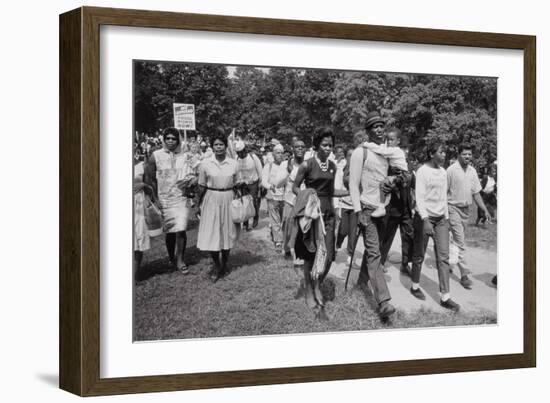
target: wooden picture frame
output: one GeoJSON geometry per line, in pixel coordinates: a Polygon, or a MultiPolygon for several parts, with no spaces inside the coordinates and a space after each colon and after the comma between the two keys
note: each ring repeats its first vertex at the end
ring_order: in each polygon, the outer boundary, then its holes
{"type": "Polygon", "coordinates": [[[317,22],[101,8],[83,7],[60,15],[60,304],[60,388],[79,395],[86,396],[304,382],[440,373],[532,367],[536,365],[536,142],[535,134],[536,86],[536,40],[533,36],[317,22]],[[523,353],[499,355],[299,367],[116,378],[100,378],[100,317],[99,312],[100,178],[99,115],[100,29],[102,25],[160,28],[327,38],[522,50],[524,54],[524,134],[524,265],[523,269],[524,289],[523,353]]]}

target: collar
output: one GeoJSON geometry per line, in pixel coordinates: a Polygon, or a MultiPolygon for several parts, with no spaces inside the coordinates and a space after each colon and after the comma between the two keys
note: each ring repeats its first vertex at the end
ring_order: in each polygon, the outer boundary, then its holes
{"type": "Polygon", "coordinates": [[[229,164],[229,157],[226,156],[224,160],[221,162],[216,159],[215,154],[210,161],[211,161],[217,165],[218,166],[222,166],[228,164],[229,164]]]}

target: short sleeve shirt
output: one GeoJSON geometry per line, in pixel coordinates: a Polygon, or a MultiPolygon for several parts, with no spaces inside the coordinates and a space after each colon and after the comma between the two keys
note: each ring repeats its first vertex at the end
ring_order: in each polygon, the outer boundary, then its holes
{"type": "Polygon", "coordinates": [[[449,204],[463,207],[471,205],[473,201],[472,196],[481,191],[482,188],[476,170],[470,165],[468,165],[466,170],[463,169],[458,161],[457,161],[447,168],[448,196],[448,200],[449,204]]]}

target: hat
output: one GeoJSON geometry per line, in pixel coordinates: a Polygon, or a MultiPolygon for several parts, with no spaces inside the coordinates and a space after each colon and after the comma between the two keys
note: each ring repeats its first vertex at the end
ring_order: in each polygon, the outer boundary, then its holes
{"type": "Polygon", "coordinates": [[[200,144],[200,146],[207,146],[206,142],[204,141],[203,140],[200,144]]]}
{"type": "Polygon", "coordinates": [[[243,151],[245,147],[245,143],[241,140],[237,140],[235,143],[235,151],[238,152],[243,151]]]}
{"type": "Polygon", "coordinates": [[[372,111],[367,114],[365,122],[365,128],[367,129],[374,125],[374,124],[379,123],[385,124],[385,122],[378,112],[374,111],[372,111]]]}
{"type": "Polygon", "coordinates": [[[273,151],[275,151],[284,152],[284,148],[280,143],[276,145],[275,145],[273,149],[273,151]]]}
{"type": "Polygon", "coordinates": [[[271,144],[274,146],[275,146],[281,143],[276,139],[274,138],[271,140],[271,144]]]}

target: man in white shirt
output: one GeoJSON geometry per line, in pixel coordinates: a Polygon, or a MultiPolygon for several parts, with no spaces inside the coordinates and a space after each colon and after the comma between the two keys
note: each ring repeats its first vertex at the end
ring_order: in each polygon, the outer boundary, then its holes
{"type": "MultiPolygon", "coordinates": [[[[364,243],[365,250],[358,282],[359,286],[366,285],[369,280],[375,299],[379,306],[379,315],[382,320],[386,320],[395,312],[395,308],[389,303],[391,296],[380,263],[381,256],[380,249],[380,243],[383,238],[384,226],[383,218],[373,218],[372,214],[379,204],[380,198],[380,186],[387,177],[389,165],[387,158],[374,153],[369,150],[364,151],[362,147],[358,147],[353,151],[350,161],[350,170],[349,189],[354,211],[359,214],[359,223],[364,243]]],[[[366,118],[365,128],[369,136],[370,141],[382,145],[385,128],[385,122],[378,112],[370,112],[366,118]]]]}
{"type": "Polygon", "coordinates": [[[458,258],[458,265],[461,276],[461,285],[467,289],[471,289],[473,284],[469,277],[470,271],[467,264],[465,256],[465,230],[469,216],[470,208],[473,201],[484,211],[490,222],[490,216],[480,194],[482,188],[475,168],[471,166],[472,154],[473,147],[467,143],[462,143],[458,149],[458,158],[447,170],[448,194],[448,206],[450,227],[454,242],[458,247],[459,251],[458,258]]]}

